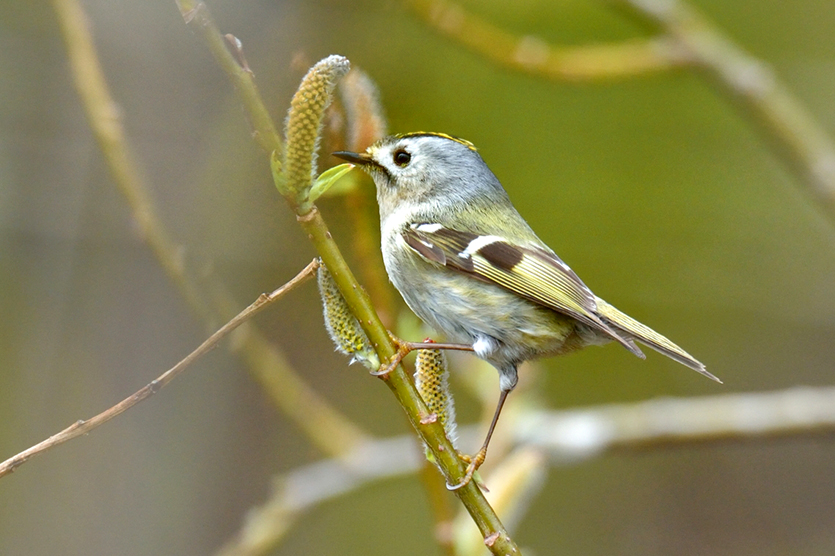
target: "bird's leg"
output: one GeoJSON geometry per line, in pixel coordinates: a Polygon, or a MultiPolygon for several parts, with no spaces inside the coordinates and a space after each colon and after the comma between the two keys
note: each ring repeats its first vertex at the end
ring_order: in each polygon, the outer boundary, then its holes
{"type": "Polygon", "coordinates": [[[464,476],[458,484],[454,485],[447,484],[447,489],[451,491],[457,490],[468,484],[472,479],[474,472],[481,466],[485,460],[488,447],[507,396],[511,390],[502,390],[500,396],[494,415],[483,444],[481,448],[473,458],[462,458],[466,460],[470,459],[464,476]]]}
{"type": "Polygon", "coordinates": [[[371,372],[372,376],[384,377],[394,370],[400,363],[402,359],[412,351],[420,349],[443,350],[473,351],[472,345],[465,344],[443,343],[437,343],[429,341],[421,342],[406,342],[390,334],[391,339],[397,349],[395,353],[386,364],[376,371],[371,372]]]}

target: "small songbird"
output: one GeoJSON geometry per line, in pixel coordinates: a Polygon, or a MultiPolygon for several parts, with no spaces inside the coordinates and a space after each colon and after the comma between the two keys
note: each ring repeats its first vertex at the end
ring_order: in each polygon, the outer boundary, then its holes
{"type": "Polygon", "coordinates": [[[704,365],[665,337],[623,313],[594,294],[566,264],[533,231],[511,203],[507,193],[470,142],[444,134],[420,132],[385,137],[367,149],[366,153],[337,152],[333,155],[358,165],[371,175],[376,185],[381,222],[382,255],[388,276],[413,312],[431,327],[493,365],[499,371],[501,396],[481,450],[471,460],[464,479],[452,489],[465,485],[485,459],[488,445],[507,395],[517,385],[517,367],[521,362],[545,356],[561,355],[589,346],[615,341],[640,358],[644,358],[637,341],[714,380],[722,382],[704,369],[704,365]]]}

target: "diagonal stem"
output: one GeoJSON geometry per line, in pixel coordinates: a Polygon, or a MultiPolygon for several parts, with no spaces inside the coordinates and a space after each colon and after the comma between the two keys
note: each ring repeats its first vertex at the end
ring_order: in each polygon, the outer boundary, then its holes
{"type": "Polygon", "coordinates": [[[87,420],[80,420],[65,429],[34,446],[0,463],[0,478],[12,472],[18,467],[32,458],[43,453],[52,448],[79,436],[86,434],[153,395],[166,386],[198,359],[211,350],[225,337],[256,314],[314,275],[318,265],[315,259],[291,280],[269,294],[262,294],[251,304],[213,334],[183,360],[138,391],[110,408],[87,420]]]}

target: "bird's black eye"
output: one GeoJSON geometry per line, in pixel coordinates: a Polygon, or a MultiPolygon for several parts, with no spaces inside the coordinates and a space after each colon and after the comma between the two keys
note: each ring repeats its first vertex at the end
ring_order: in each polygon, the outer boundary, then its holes
{"type": "Polygon", "coordinates": [[[393,160],[396,165],[400,167],[404,167],[410,163],[411,157],[410,153],[401,148],[394,151],[393,156],[393,160]]]}

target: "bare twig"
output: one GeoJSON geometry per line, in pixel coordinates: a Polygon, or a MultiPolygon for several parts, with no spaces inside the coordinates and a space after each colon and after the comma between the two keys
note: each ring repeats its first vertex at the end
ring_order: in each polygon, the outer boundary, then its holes
{"type": "Polygon", "coordinates": [[[684,0],[607,0],[611,5],[625,7],[643,19],[651,22],[664,34],[654,39],[638,39],[621,43],[571,47],[556,47],[534,37],[513,35],[481,19],[451,0],[406,0],[406,4],[420,17],[439,32],[498,64],[534,75],[565,81],[582,81],[627,78],[679,67],[699,67],[709,74],[749,112],[766,137],[803,181],[810,196],[824,210],[831,221],[835,223],[835,142],[801,103],[779,79],[767,64],[750,55],[724,35],[716,26],[684,0]]]}
{"type": "Polygon", "coordinates": [[[637,15],[654,23],[685,52],[690,59],[710,75],[747,109],[772,143],[794,171],[802,177],[809,194],[826,212],[831,222],[835,222],[835,143],[807,110],[781,82],[768,65],[750,55],[724,35],[713,23],[683,0],[609,0],[616,5],[626,6],[637,15]]]}
{"type": "MultiPolygon", "coordinates": [[[[236,305],[224,290],[211,296],[203,294],[196,278],[189,272],[183,256],[185,249],[171,238],[152,201],[146,181],[136,163],[121,122],[118,108],[109,90],[95,50],[87,21],[77,0],[52,0],[66,43],[74,81],[91,126],[98,140],[117,187],[126,199],[141,235],[149,245],[155,257],[200,319],[206,323],[226,321],[234,313],[236,305]]],[[[270,344],[254,326],[250,325],[239,330],[240,341],[236,344],[249,364],[249,370],[280,409],[302,429],[324,454],[337,455],[366,436],[358,426],[328,403],[298,375],[276,346],[270,344]],[[317,408],[316,418],[310,418],[307,408],[317,408]]],[[[189,5],[192,11],[183,15],[188,22],[194,22],[233,82],[250,114],[259,144],[266,149],[282,149],[281,141],[255,87],[252,73],[241,67],[227,48],[227,39],[219,34],[207,10],[200,12],[194,2],[183,0],[180,4],[185,10],[189,5]]],[[[223,290],[220,284],[212,284],[211,290],[223,290]]],[[[239,40],[234,45],[241,58],[239,40]]]]}
{"type": "Polygon", "coordinates": [[[672,41],[663,38],[629,40],[620,43],[570,47],[551,45],[541,39],[531,36],[515,36],[467,11],[463,6],[448,0],[407,0],[406,4],[420,17],[436,30],[488,59],[511,69],[555,80],[584,82],[622,79],[670,70],[691,63],[683,51],[672,41]]]}
{"type": "Polygon", "coordinates": [[[659,446],[734,440],[743,441],[815,434],[830,434],[835,432],[835,387],[798,387],[776,392],[737,394],[683,399],[665,398],[632,404],[622,404],[570,411],[529,413],[520,416],[518,424],[513,430],[518,442],[535,445],[547,451],[555,462],[573,463],[615,449],[642,449],[659,446]]]}
{"type": "Polygon", "coordinates": [[[261,101],[253,73],[244,60],[241,41],[235,38],[232,45],[235,50],[235,56],[229,51],[229,39],[219,31],[207,7],[202,1],[188,0],[175,0],[185,23],[201,35],[218,64],[232,82],[239,97],[246,108],[253,130],[254,138],[263,149],[269,153],[274,151],[281,152],[283,147],[280,137],[265,105],[261,101]]]}
{"type": "Polygon", "coordinates": [[[173,367],[132,395],[110,408],[87,420],[80,420],[65,429],[34,446],[0,463],[0,477],[12,472],[18,467],[30,459],[60,444],[89,432],[138,404],[166,386],[196,360],[216,346],[218,342],[253,316],[315,274],[318,263],[315,259],[288,282],[269,294],[262,294],[250,305],[208,338],[196,349],[173,367]]]}
{"type": "MultiPolygon", "coordinates": [[[[615,450],[639,450],[727,441],[752,441],[835,433],[835,387],[821,388],[793,388],[776,392],[683,398],[665,398],[630,404],[616,404],[564,411],[523,410],[507,415],[513,420],[506,428],[518,450],[485,478],[492,489],[490,496],[498,508],[507,509],[506,504],[524,510],[526,494],[517,481],[526,482],[541,471],[541,455],[545,453],[551,466],[573,465],[615,450]],[[510,494],[508,503],[502,499],[510,494]]],[[[358,444],[341,458],[314,463],[280,477],[269,501],[249,515],[239,535],[220,553],[224,556],[256,556],[265,553],[282,539],[292,521],[302,512],[320,503],[358,489],[372,482],[417,471],[424,460],[412,436],[405,435],[358,444]]],[[[454,528],[459,549],[478,544],[457,535],[466,535],[459,519],[454,528]]],[[[477,427],[468,426],[461,429],[463,440],[479,440],[477,427]]]]}
{"type": "Polygon", "coordinates": [[[243,525],[236,536],[232,539],[218,552],[218,556],[259,556],[270,553],[304,512],[328,500],[359,489],[370,482],[411,473],[417,470],[424,458],[413,436],[405,435],[396,438],[377,440],[357,445],[342,457],[318,462],[304,466],[276,478],[271,496],[265,504],[249,512],[243,525]]]}

